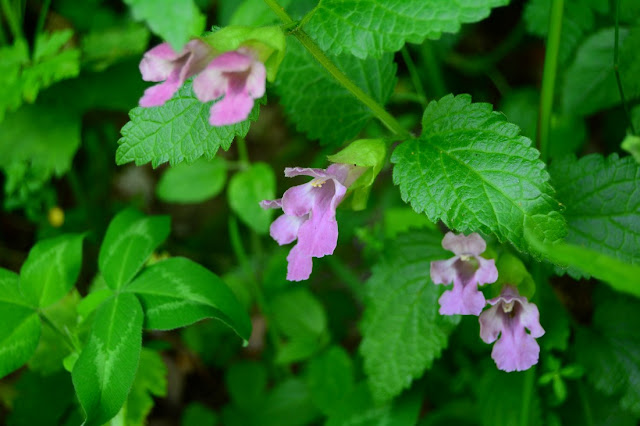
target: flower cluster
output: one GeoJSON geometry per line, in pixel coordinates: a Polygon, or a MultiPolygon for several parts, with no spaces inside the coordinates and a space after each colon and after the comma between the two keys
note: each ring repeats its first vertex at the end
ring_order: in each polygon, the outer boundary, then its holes
{"type": "Polygon", "coordinates": [[[495,282],[498,278],[498,272],[493,259],[485,259],[480,256],[486,249],[486,243],[476,232],[467,236],[454,234],[450,232],[445,235],[442,246],[456,255],[451,259],[431,262],[431,279],[436,284],[453,284],[452,290],[445,291],[439,299],[441,314],[448,315],[458,314],[479,315],[480,329],[480,336],[485,343],[492,343],[496,341],[492,351],[492,357],[499,369],[509,372],[526,370],[538,362],[540,348],[535,339],[546,333],[539,323],[539,313],[536,306],[518,293],[517,288],[509,285],[504,286],[499,296],[486,301],[483,294],[478,290],[478,286],[495,282]],[[482,312],[487,302],[492,306],[482,312]]]}
{"type": "Polygon", "coordinates": [[[285,177],[291,177],[303,175],[314,178],[307,183],[289,188],[280,199],[261,201],[262,208],[281,208],[284,214],[277,218],[270,227],[270,236],[281,245],[289,244],[297,239],[297,243],[291,250],[287,258],[288,264],[287,280],[299,281],[308,279],[312,271],[312,257],[319,258],[333,253],[337,244],[338,234],[338,225],[336,219],[336,208],[345,196],[347,189],[363,172],[364,168],[346,164],[333,164],[326,169],[300,168],[285,168],[285,177]]]}
{"type": "Polygon", "coordinates": [[[211,107],[209,123],[214,126],[230,125],[246,120],[254,105],[254,100],[263,96],[265,91],[266,70],[264,64],[257,59],[253,51],[248,48],[242,47],[234,51],[217,54],[211,46],[196,38],[187,44],[178,54],[166,43],[161,44],[146,52],[140,64],[140,70],[144,81],[162,82],[147,89],[140,101],[140,107],[149,107],[160,106],[169,100],[188,78],[195,76],[193,84],[194,93],[201,102],[207,102],[223,97],[211,107]]]}

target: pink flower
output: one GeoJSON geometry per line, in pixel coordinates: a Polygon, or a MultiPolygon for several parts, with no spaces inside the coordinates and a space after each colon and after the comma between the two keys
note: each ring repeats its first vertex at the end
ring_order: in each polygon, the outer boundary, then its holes
{"type": "Polygon", "coordinates": [[[163,83],[147,88],[139,103],[143,107],[161,106],[172,97],[175,92],[180,88],[188,78],[201,72],[207,65],[214,55],[213,49],[207,44],[197,39],[190,41],[179,54],[175,52],[168,43],[163,43],[151,49],[145,53],[139,67],[144,81],[161,82],[163,83]]]}
{"type": "Polygon", "coordinates": [[[265,89],[266,70],[264,64],[257,60],[249,49],[241,48],[237,50],[224,53],[212,60],[206,68],[194,79],[193,88],[196,95],[200,101],[207,102],[224,96],[223,99],[212,105],[209,123],[215,126],[229,125],[246,120],[254,105],[254,100],[263,97],[265,89]]]}
{"type": "Polygon", "coordinates": [[[506,285],[499,296],[488,301],[492,306],[481,314],[479,318],[480,326],[480,336],[485,343],[492,343],[500,336],[492,351],[492,356],[498,368],[508,372],[526,370],[538,362],[540,348],[535,339],[542,336],[545,332],[539,321],[539,311],[535,304],[529,303],[525,297],[520,296],[516,288],[506,285]],[[529,330],[530,334],[526,333],[525,328],[529,330]]]}
{"type": "Polygon", "coordinates": [[[273,222],[270,228],[270,234],[280,245],[289,244],[297,239],[297,243],[291,250],[287,258],[288,264],[287,280],[299,281],[308,279],[312,271],[312,257],[318,258],[333,254],[338,238],[338,226],[335,216],[337,207],[344,197],[348,187],[365,169],[344,164],[333,164],[326,169],[298,168],[285,168],[285,176],[290,177],[302,175],[314,177],[310,182],[289,188],[281,199],[261,201],[262,208],[282,208],[284,213],[273,222]]]}
{"type": "Polygon", "coordinates": [[[435,261],[431,262],[430,272],[432,281],[436,284],[448,284],[453,282],[453,288],[443,293],[439,300],[440,307],[439,312],[444,315],[464,314],[479,315],[486,304],[484,296],[476,286],[495,282],[499,276],[493,259],[488,260],[478,256],[486,250],[486,243],[477,233],[473,233],[468,236],[458,235],[448,232],[443,239],[442,246],[457,255],[447,260],[435,261]]]}

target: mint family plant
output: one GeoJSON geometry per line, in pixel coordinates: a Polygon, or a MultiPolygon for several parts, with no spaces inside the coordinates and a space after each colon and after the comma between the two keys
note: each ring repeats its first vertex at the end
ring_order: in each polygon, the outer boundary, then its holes
{"type": "Polygon", "coordinates": [[[109,1],[0,1],[0,164],[4,186],[0,236],[0,420],[8,424],[139,425],[160,421],[183,425],[546,424],[633,425],[640,419],[640,139],[640,8],[635,0],[469,0],[220,0],[124,0],[124,6],[109,1]]]}

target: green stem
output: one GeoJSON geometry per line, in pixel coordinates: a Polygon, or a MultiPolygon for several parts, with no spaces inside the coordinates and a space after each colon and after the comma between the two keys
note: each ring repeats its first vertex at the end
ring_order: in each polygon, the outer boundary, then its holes
{"type": "Polygon", "coordinates": [[[422,64],[425,70],[430,89],[432,90],[431,98],[439,99],[447,93],[446,85],[443,77],[439,59],[434,50],[432,42],[427,40],[421,45],[422,57],[422,64]]]}
{"type": "Polygon", "coordinates": [[[578,380],[577,385],[578,394],[579,396],[581,405],[582,405],[584,412],[585,426],[594,426],[593,414],[592,413],[590,403],[587,396],[585,391],[583,382],[578,380]]]}
{"type": "Polygon", "coordinates": [[[411,57],[408,49],[405,44],[401,51],[405,64],[410,75],[411,80],[415,90],[418,95],[421,99],[421,103],[423,107],[426,107],[427,103],[426,93],[418,72],[414,62],[411,57]]]}
{"type": "MultiPolygon", "coordinates": [[[[412,135],[390,114],[376,101],[362,90],[345,75],[327,56],[300,26],[296,26],[290,31],[311,54],[336,80],[340,84],[355,96],[360,101],[367,106],[380,121],[394,134],[402,138],[408,138],[412,135]]],[[[283,22],[286,28],[295,24],[293,20],[279,4],[276,0],[264,0],[265,2],[283,22]]]]}
{"type": "Polygon", "coordinates": [[[532,395],[534,390],[535,382],[535,366],[528,370],[523,373],[524,375],[523,393],[522,400],[522,407],[519,424],[522,426],[526,426],[530,424],[530,412],[532,395]]]}
{"type": "Polygon", "coordinates": [[[247,146],[246,145],[246,140],[242,137],[238,136],[236,139],[236,144],[238,152],[238,157],[239,161],[244,167],[248,167],[250,164],[247,146]]]}
{"type": "Polygon", "coordinates": [[[255,297],[258,308],[267,321],[267,332],[273,346],[277,351],[280,346],[279,334],[275,324],[271,319],[270,311],[263,292],[254,269],[251,264],[245,250],[241,239],[237,221],[234,215],[230,215],[228,227],[232,248],[237,259],[243,269],[250,274],[249,280],[252,292],[255,297]]]}
{"type": "Polygon", "coordinates": [[[41,8],[35,33],[34,37],[37,41],[38,36],[42,33],[51,2],[51,0],[44,0],[43,4],[41,8]]]}
{"type": "Polygon", "coordinates": [[[538,127],[538,147],[541,153],[541,159],[546,163],[548,159],[550,127],[553,107],[556,74],[557,72],[560,41],[562,26],[564,4],[564,0],[554,0],[552,6],[550,16],[549,34],[548,35],[542,82],[542,89],[538,127]]]}
{"type": "Polygon", "coordinates": [[[38,313],[42,321],[63,338],[63,340],[72,351],[76,352],[80,352],[81,348],[77,344],[69,335],[69,334],[64,332],[40,310],[38,313]]]}
{"type": "Polygon", "coordinates": [[[22,32],[21,26],[8,0],[1,0],[0,4],[2,7],[3,12],[7,20],[10,29],[15,40],[24,39],[22,32]]]}
{"type": "Polygon", "coordinates": [[[631,116],[625,96],[621,79],[619,71],[619,18],[620,0],[616,0],[615,11],[615,20],[614,63],[614,68],[617,84],[620,94],[621,99],[623,106],[632,134],[635,135],[637,134],[631,116]]]}

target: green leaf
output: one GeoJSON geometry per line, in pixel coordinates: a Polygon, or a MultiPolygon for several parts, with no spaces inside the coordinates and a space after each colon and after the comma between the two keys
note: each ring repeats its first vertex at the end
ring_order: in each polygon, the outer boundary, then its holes
{"type": "Polygon", "coordinates": [[[142,348],[139,367],[125,406],[123,407],[126,426],[143,426],[147,424],[145,420],[153,408],[154,402],[152,396],[165,397],[167,394],[167,368],[161,356],[156,352],[150,349],[142,348]]]}
{"type": "MultiPolygon", "coordinates": [[[[604,5],[607,9],[602,9],[600,4],[594,1],[576,0],[567,0],[564,4],[562,19],[562,29],[560,37],[559,52],[559,61],[564,64],[569,60],[582,39],[587,34],[594,28],[595,22],[595,12],[606,13],[608,8],[607,1],[604,5]]],[[[523,15],[527,29],[531,33],[540,37],[546,39],[548,34],[550,13],[553,0],[531,0],[527,4],[523,15]]]]}
{"type": "Polygon", "coordinates": [[[156,188],[156,193],[159,199],[168,202],[185,204],[190,203],[198,203],[213,197],[222,191],[226,182],[227,172],[226,161],[217,157],[210,161],[204,159],[200,159],[191,164],[182,163],[168,169],[162,176],[156,188]]]}
{"type": "Polygon", "coordinates": [[[233,364],[227,369],[225,379],[226,385],[232,401],[239,407],[249,410],[260,405],[263,400],[267,385],[267,372],[264,365],[254,362],[242,362],[233,364]]]}
{"type": "Polygon", "coordinates": [[[275,175],[271,167],[265,163],[254,163],[246,169],[235,174],[230,180],[227,193],[230,207],[246,225],[261,234],[267,233],[273,216],[273,210],[260,208],[260,201],[275,198],[276,182],[275,175]]]}
{"type": "Polygon", "coordinates": [[[41,375],[30,371],[22,373],[15,387],[18,395],[10,415],[6,420],[6,425],[11,426],[56,425],[61,425],[67,411],[73,408],[75,398],[70,377],[66,371],[48,375],[41,375]]]}
{"type": "Polygon", "coordinates": [[[206,17],[202,14],[193,0],[185,0],[181,1],[169,0],[123,0],[130,8],[135,19],[139,21],[145,21],[151,30],[170,44],[175,51],[179,52],[189,40],[191,36],[200,36],[205,27],[206,17]]]}
{"type": "Polygon", "coordinates": [[[609,396],[617,396],[620,406],[627,410],[633,412],[636,416],[640,415],[640,338],[637,331],[640,326],[640,317],[636,314],[640,308],[640,301],[621,295],[607,295],[595,299],[601,302],[596,306],[591,329],[579,328],[575,343],[577,359],[584,367],[588,380],[599,390],[609,396]]]}
{"type": "Polygon", "coordinates": [[[27,259],[22,266],[20,273],[20,286],[22,293],[29,302],[38,307],[46,307],[56,302],[69,292],[77,280],[82,262],[82,242],[84,235],[70,234],[40,241],[32,248],[27,259]]]}
{"type": "Polygon", "coordinates": [[[423,119],[423,131],[419,138],[405,141],[394,150],[391,160],[395,165],[393,172],[394,183],[400,187],[402,199],[410,203],[417,213],[424,212],[432,222],[442,220],[449,228],[464,232],[469,231],[494,232],[500,241],[509,240],[520,250],[529,250],[523,234],[525,228],[534,227],[540,239],[554,241],[563,237],[566,231],[564,221],[558,210],[560,205],[552,198],[553,190],[548,182],[549,178],[537,150],[532,147],[529,139],[519,135],[519,128],[507,122],[502,114],[493,111],[489,103],[472,103],[469,95],[450,96],[431,102],[426,108],[423,119]]]}
{"type": "Polygon", "coordinates": [[[352,362],[345,350],[339,346],[333,346],[325,352],[310,360],[307,369],[306,379],[312,401],[325,415],[329,415],[341,401],[350,395],[355,385],[354,374],[352,362]]]}
{"type": "Polygon", "coordinates": [[[21,74],[22,66],[28,63],[29,57],[28,44],[23,40],[18,40],[12,45],[0,47],[0,57],[2,57],[0,64],[0,123],[5,115],[6,111],[14,111],[22,104],[23,100],[21,74]]]}
{"type": "Polygon", "coordinates": [[[118,165],[134,161],[137,166],[151,162],[154,168],[168,161],[173,166],[183,161],[192,162],[203,156],[212,160],[220,147],[228,151],[235,136],[245,137],[249,129],[249,122],[257,119],[259,107],[257,102],[248,120],[233,125],[216,127],[209,124],[210,109],[213,102],[201,103],[192,92],[191,83],[187,81],[173,97],[162,106],[149,108],[136,107],[129,112],[130,120],[121,130],[122,136],[116,154],[116,161],[118,165]]]}
{"type": "Polygon", "coordinates": [[[185,326],[205,318],[216,318],[231,327],[241,338],[248,340],[251,333],[251,323],[249,317],[226,284],[210,271],[194,262],[184,258],[176,257],[159,262],[146,269],[124,290],[138,295],[145,311],[145,327],[149,329],[167,330],[185,326]]]}
{"type": "MultiPolygon", "coordinates": [[[[564,87],[562,93],[562,103],[564,112],[569,114],[588,115],[605,108],[611,107],[621,102],[620,94],[616,81],[613,64],[614,36],[614,28],[607,28],[599,31],[587,38],[577,51],[574,61],[566,70],[564,87]]],[[[619,28],[620,53],[619,66],[621,80],[627,99],[632,99],[640,96],[640,82],[637,77],[640,72],[640,60],[637,53],[640,48],[640,29],[636,28],[631,31],[626,28],[619,28]]]]}
{"type": "MultiPolygon", "coordinates": [[[[325,70],[297,40],[289,39],[286,56],[280,68],[276,81],[276,88],[286,111],[298,130],[306,133],[310,139],[318,139],[325,144],[340,144],[355,137],[372,117],[373,113],[342,86],[325,70]]],[[[330,58],[355,84],[381,104],[385,104],[393,91],[396,81],[395,77],[396,67],[391,54],[386,54],[379,60],[372,59],[360,60],[349,55],[330,56],[330,58]]]]}
{"type": "Polygon", "coordinates": [[[627,135],[621,144],[621,148],[631,154],[637,163],[640,164],[640,136],[631,135],[627,135]]]}
{"type": "Polygon", "coordinates": [[[362,59],[368,56],[380,57],[384,52],[394,52],[400,50],[406,42],[419,43],[426,39],[438,39],[444,33],[457,33],[463,23],[477,22],[489,16],[491,8],[508,4],[509,0],[461,0],[454,2],[443,0],[322,0],[314,10],[312,17],[303,26],[322,49],[335,54],[348,53],[362,59]]]}
{"type": "Polygon", "coordinates": [[[116,26],[106,29],[95,30],[89,33],[82,38],[82,55],[83,63],[88,65],[93,70],[100,71],[126,58],[133,57],[139,57],[145,50],[149,44],[150,34],[146,27],[139,24],[130,23],[122,26],[116,26]]]}
{"type": "Polygon", "coordinates": [[[480,409],[479,415],[482,426],[511,426],[515,424],[526,426],[542,426],[540,399],[536,391],[535,370],[520,372],[505,373],[494,368],[486,368],[480,383],[476,389],[478,393],[478,405],[480,409]]]}
{"type": "Polygon", "coordinates": [[[40,337],[41,329],[40,321],[37,314],[33,309],[15,304],[2,301],[0,304],[0,321],[2,324],[0,331],[0,379],[20,367],[29,360],[35,351],[40,337]]]}
{"type": "MultiPolygon", "coordinates": [[[[257,27],[276,23],[279,19],[263,0],[244,0],[234,11],[229,20],[228,25],[243,25],[257,27]]],[[[286,9],[288,7],[292,0],[280,0],[278,3],[281,7],[286,9]]]]}
{"type": "Polygon", "coordinates": [[[435,232],[414,232],[399,236],[392,242],[388,242],[384,251],[385,255],[373,269],[372,275],[367,284],[366,306],[362,326],[363,339],[359,350],[364,358],[364,368],[372,395],[377,400],[389,400],[409,386],[413,380],[419,378],[447,346],[448,335],[459,321],[460,316],[443,316],[438,313],[438,300],[443,287],[434,285],[429,277],[430,261],[449,258],[449,254],[441,248],[442,235],[435,232]]]}
{"type": "Polygon", "coordinates": [[[115,216],[108,228],[101,246],[98,260],[99,268],[102,273],[107,284],[113,290],[119,289],[131,280],[142,267],[152,253],[167,237],[170,231],[170,218],[166,216],[156,216],[148,217],[131,208],[122,211],[115,216]]]}
{"type": "Polygon", "coordinates": [[[197,402],[191,402],[185,409],[182,415],[180,425],[183,426],[215,426],[218,422],[218,418],[215,412],[203,405],[197,402]]]}
{"type": "Polygon", "coordinates": [[[22,107],[14,113],[8,115],[0,125],[0,168],[6,169],[17,162],[28,162],[31,168],[44,172],[46,179],[52,175],[61,176],[70,168],[73,157],[80,144],[80,118],[75,112],[61,108],[54,108],[43,105],[31,105],[22,107]]]}
{"type": "Polygon", "coordinates": [[[564,213],[568,227],[566,242],[591,249],[629,264],[640,266],[640,193],[636,190],[640,184],[640,166],[631,157],[619,158],[616,153],[606,159],[596,153],[577,160],[572,157],[553,162],[550,171],[553,184],[557,191],[557,198],[567,207],[564,213]]]}
{"type": "Polygon", "coordinates": [[[142,341],[143,312],[139,302],[133,294],[122,293],[108,300],[98,309],[89,339],[73,368],[72,377],[77,396],[84,410],[86,418],[84,425],[102,425],[118,413],[126,401],[138,368],[142,341]]]}

